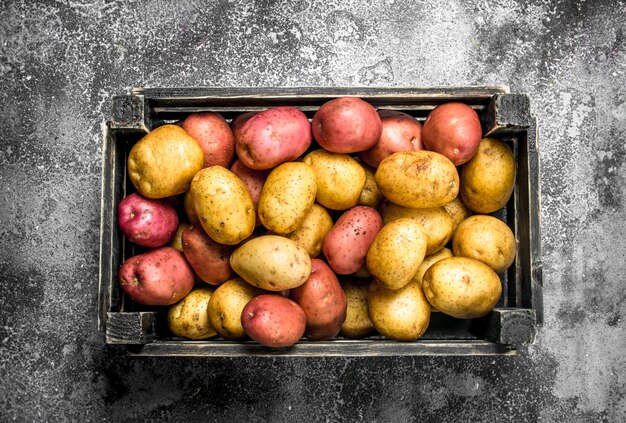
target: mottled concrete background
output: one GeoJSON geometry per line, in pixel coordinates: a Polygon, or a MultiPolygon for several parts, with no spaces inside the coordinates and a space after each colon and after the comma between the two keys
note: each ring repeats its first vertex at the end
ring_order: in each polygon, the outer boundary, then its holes
{"type": "Polygon", "coordinates": [[[0,421],[310,421],[520,421],[617,422],[626,420],[626,309],[625,166],[626,144],[626,4],[622,1],[522,1],[506,0],[437,2],[386,0],[364,2],[224,1],[139,2],[94,0],[88,3],[77,1],[4,1],[0,3],[0,241],[0,421]],[[528,92],[540,124],[545,321],[535,343],[513,358],[405,358],[221,360],[183,359],[128,359],[117,349],[106,349],[96,326],[101,154],[101,122],[109,115],[110,97],[132,86],[260,86],[461,85],[465,84],[506,84],[515,92],[528,92]]]}

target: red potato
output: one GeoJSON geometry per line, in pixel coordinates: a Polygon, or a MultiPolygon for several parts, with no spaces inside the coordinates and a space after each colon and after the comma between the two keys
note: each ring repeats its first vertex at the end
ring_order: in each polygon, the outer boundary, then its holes
{"type": "Polygon", "coordinates": [[[258,227],[261,223],[258,216],[258,203],[264,183],[268,176],[269,171],[263,170],[255,170],[247,167],[238,159],[233,164],[230,169],[234,174],[240,178],[246,187],[249,193],[254,205],[257,217],[256,224],[258,227]]]}
{"type": "Polygon", "coordinates": [[[118,221],[121,232],[132,242],[139,245],[151,248],[160,247],[170,242],[176,233],[179,223],[177,214],[174,207],[169,201],[162,199],[151,199],[144,197],[137,193],[132,193],[123,199],[118,206],[118,221]]]}
{"type": "Polygon", "coordinates": [[[241,323],[247,335],[262,345],[275,348],[292,346],[304,335],[306,324],[306,315],[300,306],[295,302],[283,296],[275,294],[262,294],[252,299],[244,308],[241,315],[241,323]]]}
{"type": "Polygon", "coordinates": [[[327,340],[337,336],[346,317],[347,303],[346,295],[334,273],[326,263],[318,259],[313,259],[311,274],[305,283],[298,287],[291,289],[289,294],[290,298],[301,306],[306,316],[306,325],[305,336],[310,340],[327,340]]]}
{"type": "Polygon", "coordinates": [[[240,128],[246,121],[257,113],[258,112],[246,112],[236,116],[231,122],[230,126],[233,133],[233,134],[240,129],[240,128]]]}
{"type": "Polygon", "coordinates": [[[440,153],[448,158],[457,166],[469,161],[475,154],[482,136],[481,124],[478,114],[469,106],[463,103],[453,102],[443,104],[436,107],[431,111],[423,125],[422,134],[423,145],[426,149],[440,153]]]}
{"type": "Polygon", "coordinates": [[[339,97],[323,104],[315,114],[312,120],[312,126],[313,136],[320,146],[329,151],[337,153],[350,153],[362,151],[372,148],[380,138],[382,130],[382,122],[374,107],[362,99],[354,97],[339,97]]]}
{"type": "Polygon", "coordinates": [[[218,243],[210,238],[202,228],[201,226],[194,226],[190,225],[183,231],[182,238],[181,237],[184,255],[198,277],[205,282],[211,285],[218,285],[230,279],[234,274],[230,264],[230,256],[234,248],[230,246],[218,243]]]}
{"type": "Polygon", "coordinates": [[[118,277],[120,285],[126,294],[136,302],[144,305],[163,306],[174,304],[183,298],[192,290],[194,283],[194,272],[181,252],[171,247],[162,247],[129,258],[121,266],[118,277]]]}
{"type": "Polygon", "coordinates": [[[249,168],[256,170],[264,170],[272,168],[282,163],[294,160],[304,153],[312,142],[311,127],[306,115],[298,109],[288,106],[283,106],[269,109],[255,114],[242,123],[234,125],[234,131],[237,155],[243,164],[249,168]]]}
{"type": "Polygon", "coordinates": [[[369,248],[378,233],[383,226],[383,221],[377,210],[367,206],[355,206],[344,213],[336,222],[323,241],[322,250],[332,270],[338,274],[351,274],[360,270],[365,264],[365,259],[369,248]]]}
{"type": "Polygon", "coordinates": [[[359,155],[364,162],[373,167],[377,167],[383,159],[393,153],[400,151],[415,150],[419,150],[423,149],[422,140],[422,125],[413,117],[403,112],[388,110],[382,110],[378,112],[381,119],[382,125],[382,132],[380,137],[376,144],[370,149],[362,152],[359,155]]]}
{"type": "Polygon", "coordinates": [[[230,164],[234,156],[235,146],[234,136],[230,127],[224,118],[217,113],[211,112],[206,112],[202,113],[192,113],[184,120],[181,126],[188,134],[192,136],[200,146],[204,153],[204,167],[215,165],[220,165],[226,167],[230,164]]]}

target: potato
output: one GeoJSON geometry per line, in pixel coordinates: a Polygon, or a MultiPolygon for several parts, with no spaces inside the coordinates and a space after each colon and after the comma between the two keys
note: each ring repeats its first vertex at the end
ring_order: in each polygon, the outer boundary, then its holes
{"type": "Polygon", "coordinates": [[[251,169],[260,170],[270,169],[282,163],[294,160],[304,153],[312,142],[311,126],[305,114],[296,108],[288,106],[282,106],[269,109],[258,113],[241,121],[233,127],[235,138],[237,155],[244,165],[251,169]]]}
{"type": "Polygon", "coordinates": [[[190,292],[194,284],[194,272],[180,251],[170,247],[161,247],[126,259],[120,268],[118,278],[120,285],[126,294],[134,301],[141,304],[160,306],[176,303],[190,292]]]}
{"type": "Polygon", "coordinates": [[[132,193],[124,198],[118,205],[118,223],[121,231],[128,240],[139,245],[152,248],[162,246],[170,242],[174,236],[178,227],[178,217],[174,206],[166,200],[146,198],[137,193],[132,193]]]}
{"type": "Polygon", "coordinates": [[[203,151],[196,141],[181,127],[171,124],[166,124],[151,131],[137,142],[129,152],[127,165],[129,178],[139,193],[148,198],[163,198],[184,193],[188,190],[192,179],[197,172],[202,169],[204,161],[204,155],[203,151]]]}
{"type": "Polygon", "coordinates": [[[311,270],[311,260],[306,250],[290,239],[275,235],[263,235],[245,242],[234,251],[230,259],[231,266],[236,273],[253,286],[270,291],[280,291],[294,288],[303,284],[309,277],[311,270]]]}
{"type": "Polygon", "coordinates": [[[249,301],[244,308],[241,315],[241,322],[245,331],[252,339],[265,346],[274,348],[291,346],[304,336],[306,325],[306,317],[304,312],[298,304],[288,298],[275,294],[262,294],[249,301]]]}
{"type": "Polygon", "coordinates": [[[463,103],[452,102],[439,105],[430,112],[423,126],[423,142],[426,149],[442,154],[451,160],[456,167],[469,161],[475,154],[482,135],[482,129],[478,114],[469,106],[463,103]]]}
{"type": "Polygon", "coordinates": [[[464,220],[458,227],[453,238],[452,245],[455,256],[460,256],[474,258],[486,264],[498,273],[502,272],[509,268],[515,259],[516,253],[516,240],[512,231],[506,223],[494,217],[486,215],[474,215],[464,220]]]}
{"type": "Polygon", "coordinates": [[[387,203],[382,207],[381,214],[384,224],[400,218],[410,218],[416,221],[422,225],[428,238],[428,242],[426,252],[427,255],[433,254],[443,248],[451,238],[453,227],[453,221],[449,214],[445,211],[443,207],[438,207],[418,209],[404,207],[391,203],[387,203]]]}
{"type": "Polygon", "coordinates": [[[323,206],[329,209],[336,210],[345,210],[358,204],[361,193],[365,185],[366,177],[366,173],[362,166],[349,156],[344,154],[337,154],[319,149],[311,152],[304,157],[303,161],[311,166],[315,172],[317,187],[316,201],[323,206]]]}
{"type": "Polygon", "coordinates": [[[242,125],[253,116],[258,113],[256,112],[246,112],[236,116],[231,122],[230,126],[233,133],[234,134],[238,132],[236,131],[240,131],[242,125]]]}
{"type": "Polygon", "coordinates": [[[368,206],[377,209],[380,205],[384,198],[377,185],[375,179],[375,169],[374,169],[366,164],[361,160],[357,158],[357,162],[362,166],[366,173],[366,180],[363,188],[360,195],[358,203],[359,205],[368,206]]]}
{"type": "Polygon", "coordinates": [[[182,222],[178,224],[178,227],[176,233],[172,239],[169,244],[169,246],[181,252],[183,252],[182,240],[182,234],[184,231],[189,225],[188,223],[182,222]]]}
{"type": "Polygon", "coordinates": [[[207,311],[209,302],[212,297],[213,289],[205,287],[193,289],[184,299],[169,307],[167,315],[167,321],[169,330],[176,336],[182,337],[194,340],[206,339],[217,335],[217,333],[211,325],[209,320],[207,311]]]}
{"type": "Polygon", "coordinates": [[[182,233],[182,238],[183,252],[187,260],[194,270],[195,274],[203,281],[212,285],[218,285],[226,281],[232,277],[233,273],[229,262],[230,256],[234,248],[231,246],[218,243],[211,239],[204,231],[201,227],[191,225],[182,233]]]}
{"type": "Polygon", "coordinates": [[[427,255],[424,259],[413,279],[417,281],[422,285],[424,275],[430,266],[437,262],[446,258],[454,256],[453,252],[448,248],[444,248],[431,255],[427,255]]]}
{"type": "Polygon", "coordinates": [[[258,227],[261,223],[258,217],[258,202],[261,194],[262,188],[266,180],[269,173],[267,170],[255,170],[247,167],[238,159],[233,164],[230,169],[237,177],[239,177],[246,187],[255,207],[256,219],[256,224],[258,227]]]}
{"type": "Polygon", "coordinates": [[[204,152],[204,163],[203,167],[208,167],[214,165],[219,165],[225,167],[229,166],[233,158],[235,150],[235,145],[234,136],[230,127],[226,121],[220,114],[212,112],[203,112],[201,113],[191,113],[182,123],[182,128],[195,139],[204,152]]]}
{"type": "Polygon", "coordinates": [[[363,267],[367,253],[377,234],[383,226],[383,222],[379,214],[375,209],[365,206],[355,206],[344,213],[336,222],[323,241],[322,249],[330,267],[338,274],[350,274],[356,272],[363,267]]]}
{"type": "Polygon", "coordinates": [[[212,166],[203,169],[195,175],[190,188],[194,206],[201,224],[207,234],[215,241],[222,244],[234,245],[249,237],[254,230],[256,220],[253,202],[243,182],[234,174],[224,167],[218,166],[212,166]]]}
{"type": "Polygon", "coordinates": [[[459,195],[454,200],[449,203],[445,204],[443,207],[447,213],[451,216],[453,223],[453,233],[461,222],[472,214],[471,211],[463,202],[459,195]]]}
{"type": "Polygon", "coordinates": [[[377,331],[385,337],[400,341],[414,341],[421,337],[427,329],[430,322],[430,306],[424,295],[421,285],[415,281],[411,281],[403,287],[398,289],[390,289],[376,281],[372,281],[369,286],[368,297],[368,305],[369,315],[377,331]]]}
{"type": "Polygon", "coordinates": [[[201,224],[195,209],[195,205],[193,201],[191,190],[185,193],[183,205],[184,211],[188,221],[192,224],[202,225],[201,224]]]}
{"type": "Polygon", "coordinates": [[[449,257],[435,263],[427,270],[423,278],[423,287],[425,295],[430,304],[441,312],[460,319],[469,319],[481,317],[487,314],[495,307],[502,293],[501,281],[495,271],[485,264],[475,259],[464,257],[449,257]]]}
{"type": "Polygon", "coordinates": [[[294,241],[308,252],[310,257],[316,257],[321,253],[322,247],[322,243],[326,236],[333,226],[333,221],[327,210],[323,207],[315,203],[312,207],[300,226],[293,232],[288,237],[294,241]]]}
{"type": "Polygon", "coordinates": [[[375,175],[376,182],[380,190],[389,201],[405,207],[418,208],[440,207],[450,202],[457,196],[459,189],[459,178],[456,168],[449,159],[442,155],[431,151],[420,150],[394,153],[383,160],[380,164],[375,175]]]}
{"type": "Polygon", "coordinates": [[[242,312],[247,303],[257,296],[266,292],[250,285],[238,277],[227,281],[217,287],[209,302],[207,311],[210,324],[221,337],[230,340],[236,340],[244,338],[246,334],[241,322],[241,318],[242,312]]]}
{"type": "Polygon", "coordinates": [[[408,284],[416,273],[425,256],[428,239],[422,225],[414,220],[407,218],[401,218],[385,225],[376,236],[367,254],[366,263],[368,272],[382,284],[389,289],[399,289],[408,284]]]}
{"type": "Polygon", "coordinates": [[[315,114],[312,120],[313,136],[320,146],[331,152],[340,153],[349,153],[367,150],[377,142],[382,132],[382,122],[374,107],[365,101],[355,97],[340,97],[324,103],[315,114]]]}
{"type": "Polygon", "coordinates": [[[369,316],[368,305],[367,301],[369,282],[360,280],[343,281],[341,285],[345,293],[347,304],[346,317],[341,327],[340,334],[346,338],[357,339],[365,337],[374,330],[374,326],[369,316]]]}
{"type": "Polygon", "coordinates": [[[288,162],[278,166],[271,171],[262,189],[258,204],[258,212],[261,223],[272,232],[283,235],[291,233],[301,225],[314,204],[317,190],[316,175],[312,167],[305,163],[299,162],[288,162]]]}
{"type": "Polygon", "coordinates": [[[460,176],[461,184],[460,194],[463,201],[468,208],[477,213],[488,214],[496,211],[505,206],[512,194],[515,184],[516,173],[515,162],[512,152],[504,142],[491,138],[485,138],[479,143],[478,150],[472,159],[462,167],[460,176]]]}
{"type": "Polygon", "coordinates": [[[380,138],[373,147],[359,154],[365,163],[373,167],[377,167],[383,159],[393,153],[401,151],[418,150],[423,149],[421,137],[422,125],[413,117],[405,113],[399,111],[385,110],[380,110],[378,113],[381,119],[382,125],[382,132],[380,138]]]}
{"type": "Polygon", "coordinates": [[[324,261],[317,259],[312,259],[312,268],[310,276],[304,284],[290,290],[289,297],[301,306],[306,316],[306,325],[305,336],[310,340],[328,340],[337,336],[346,317],[347,302],[345,294],[336,276],[331,269],[324,261]]]}

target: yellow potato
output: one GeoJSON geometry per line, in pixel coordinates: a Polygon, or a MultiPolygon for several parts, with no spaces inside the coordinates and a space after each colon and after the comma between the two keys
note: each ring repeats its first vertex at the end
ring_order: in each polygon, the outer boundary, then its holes
{"type": "Polygon", "coordinates": [[[200,224],[198,216],[196,212],[194,203],[193,202],[193,198],[191,194],[191,190],[185,193],[184,198],[183,207],[187,218],[190,223],[195,225],[200,224]]]}
{"type": "Polygon", "coordinates": [[[347,301],[347,306],[346,317],[341,327],[341,335],[348,338],[355,339],[363,338],[369,334],[374,330],[374,326],[369,316],[367,299],[369,282],[360,280],[350,280],[342,282],[342,287],[345,293],[347,301]]]}
{"type": "Polygon", "coordinates": [[[345,210],[358,204],[362,191],[366,181],[366,172],[356,161],[356,160],[345,154],[337,154],[320,149],[311,152],[304,157],[303,161],[312,167],[316,175],[317,189],[316,201],[323,206],[332,210],[345,210]]]}
{"type": "Polygon", "coordinates": [[[377,185],[375,179],[375,169],[364,163],[364,162],[357,158],[356,161],[362,166],[366,173],[366,181],[360,196],[358,204],[371,207],[377,209],[380,205],[384,198],[377,185]]]}
{"type": "Polygon", "coordinates": [[[489,266],[475,259],[464,257],[450,257],[434,263],[426,272],[423,279],[423,289],[427,299],[432,306],[444,313],[457,318],[468,319],[482,317],[491,311],[497,303],[502,293],[502,286],[499,277],[489,266]]]}
{"type": "Polygon", "coordinates": [[[446,212],[451,216],[453,223],[453,233],[461,222],[472,214],[471,211],[463,202],[458,195],[454,200],[447,204],[443,206],[446,212]]]}
{"type": "Polygon", "coordinates": [[[305,249],[290,239],[276,235],[262,235],[246,242],[235,250],[230,257],[230,263],[233,270],[246,281],[256,287],[270,291],[280,291],[294,288],[303,284],[308,278],[311,272],[311,258],[305,249]]]}
{"type": "Polygon", "coordinates": [[[375,179],[378,187],[382,193],[389,201],[405,207],[418,208],[440,207],[450,202],[457,196],[459,188],[459,177],[455,166],[449,159],[439,153],[423,150],[397,152],[386,157],[380,164],[376,172],[375,179]]]}
{"type": "Polygon", "coordinates": [[[474,258],[486,264],[498,273],[501,273],[510,267],[514,260],[516,255],[516,242],[515,237],[511,229],[502,221],[492,216],[484,215],[474,215],[464,220],[458,227],[453,238],[452,244],[454,255],[474,258]]]}
{"type": "Polygon", "coordinates": [[[204,155],[203,151],[196,141],[183,129],[177,125],[167,124],[155,129],[139,140],[132,148],[128,157],[128,176],[139,193],[146,197],[153,198],[163,198],[180,194],[188,190],[192,179],[197,172],[202,169],[204,162],[204,155]]]}
{"type": "Polygon", "coordinates": [[[235,340],[243,338],[246,334],[241,323],[241,314],[244,307],[252,298],[265,292],[262,290],[252,286],[239,278],[235,278],[227,281],[217,287],[210,300],[208,306],[208,316],[211,325],[221,337],[230,340],[235,340]]]}
{"type": "Polygon", "coordinates": [[[387,338],[402,341],[413,341],[421,337],[427,329],[430,321],[431,308],[423,293],[422,288],[416,281],[412,281],[400,289],[390,290],[374,280],[370,285],[368,295],[368,308],[370,317],[377,331],[387,338]]]}
{"type": "Polygon", "coordinates": [[[213,288],[202,287],[193,289],[189,294],[180,301],[170,306],[168,310],[167,319],[169,330],[176,336],[197,340],[209,338],[218,334],[210,324],[207,311],[209,302],[213,293],[213,288]]]}
{"type": "Polygon", "coordinates": [[[417,281],[422,285],[424,275],[430,266],[439,261],[454,255],[452,251],[448,248],[444,248],[431,255],[427,255],[424,259],[413,279],[417,281]]]}
{"type": "Polygon", "coordinates": [[[258,212],[261,223],[269,230],[275,233],[283,235],[293,232],[301,225],[314,204],[317,190],[316,181],[316,175],[311,166],[301,162],[286,162],[273,169],[267,178],[262,188],[258,204],[258,212]]]}
{"type": "Polygon", "coordinates": [[[251,198],[244,184],[234,173],[223,167],[215,165],[205,168],[198,172],[193,179],[190,189],[196,213],[205,232],[215,241],[222,244],[231,245],[237,244],[250,236],[255,228],[256,219],[254,206],[251,198]]]}
{"type": "Polygon", "coordinates": [[[181,252],[183,252],[182,241],[182,234],[185,229],[190,225],[184,222],[180,222],[176,233],[171,241],[170,240],[169,246],[176,249],[181,252]]]}
{"type": "Polygon", "coordinates": [[[311,258],[316,257],[321,253],[322,243],[324,239],[333,226],[333,221],[330,215],[326,209],[318,204],[314,204],[300,226],[293,233],[289,235],[289,238],[305,249],[309,254],[311,258]]]}
{"type": "Polygon", "coordinates": [[[384,286],[390,289],[398,289],[408,284],[416,273],[425,256],[427,244],[427,236],[421,224],[409,218],[402,218],[387,224],[379,231],[369,249],[366,258],[367,271],[384,286]]]}
{"type": "Polygon", "coordinates": [[[490,138],[483,138],[479,144],[478,149],[473,158],[462,167],[460,179],[461,183],[460,195],[466,206],[473,212],[487,214],[497,211],[507,203],[514,189],[516,175],[515,160],[509,147],[502,141],[490,138]]]}
{"type": "Polygon", "coordinates": [[[426,254],[428,255],[433,254],[443,248],[448,242],[452,236],[453,224],[453,220],[443,207],[438,207],[417,209],[404,207],[388,202],[382,208],[381,213],[384,223],[388,223],[401,218],[409,218],[414,220],[422,225],[428,238],[426,254]]]}

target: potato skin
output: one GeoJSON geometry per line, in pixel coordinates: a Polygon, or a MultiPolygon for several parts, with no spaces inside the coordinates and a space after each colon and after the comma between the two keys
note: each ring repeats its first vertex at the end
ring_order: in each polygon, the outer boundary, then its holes
{"type": "Polygon", "coordinates": [[[170,242],[174,236],[178,227],[178,217],[174,206],[166,200],[146,198],[137,193],[131,193],[122,200],[118,206],[118,222],[120,229],[125,236],[132,242],[139,245],[151,248],[162,246],[170,242]]]}
{"type": "Polygon", "coordinates": [[[182,240],[182,234],[184,231],[189,225],[188,223],[184,222],[180,222],[178,227],[176,233],[170,242],[168,246],[169,246],[181,252],[183,252],[182,240]]]}
{"type": "Polygon", "coordinates": [[[312,167],[305,163],[299,162],[287,162],[278,166],[271,171],[262,189],[258,204],[258,212],[261,223],[272,232],[283,235],[291,233],[301,225],[314,204],[317,190],[316,175],[312,167]]]}
{"type": "Polygon", "coordinates": [[[474,258],[486,264],[498,273],[503,272],[510,267],[515,259],[516,253],[516,242],[514,234],[507,224],[495,217],[486,215],[474,215],[464,220],[458,227],[452,241],[452,245],[455,256],[460,256],[474,258]]]}
{"type": "Polygon", "coordinates": [[[204,153],[196,141],[181,127],[171,124],[166,124],[151,131],[137,142],[132,148],[129,154],[127,164],[129,177],[138,192],[147,198],[163,198],[184,193],[188,190],[193,177],[204,165],[204,153]]]}
{"type": "Polygon", "coordinates": [[[422,140],[422,127],[421,123],[411,116],[403,112],[390,110],[380,110],[378,113],[381,119],[382,125],[382,131],[379,139],[373,147],[360,153],[359,157],[370,166],[377,167],[384,158],[395,152],[411,150],[419,150],[423,149],[422,140]]]}
{"type": "Polygon", "coordinates": [[[382,131],[382,122],[374,107],[362,99],[354,97],[340,97],[324,103],[315,114],[312,120],[312,129],[314,137],[321,147],[331,152],[340,153],[349,153],[361,151],[371,148],[379,139],[382,131]]]}
{"type": "Polygon", "coordinates": [[[380,190],[389,201],[405,207],[418,208],[440,207],[450,202],[459,194],[459,176],[456,168],[449,159],[439,153],[423,150],[413,151],[397,152],[384,159],[380,164],[375,175],[376,182],[380,190]]]}
{"type": "Polygon", "coordinates": [[[193,201],[191,190],[185,193],[184,198],[183,205],[184,211],[188,221],[192,224],[201,225],[197,214],[195,209],[195,205],[193,201]]]}
{"type": "Polygon", "coordinates": [[[239,177],[246,187],[255,207],[255,212],[257,216],[256,224],[258,227],[261,223],[258,217],[258,203],[263,186],[270,171],[264,170],[255,170],[247,167],[238,159],[232,164],[230,170],[238,177],[239,177]]]}
{"type": "Polygon", "coordinates": [[[184,255],[198,277],[203,281],[211,285],[218,285],[230,279],[233,274],[229,261],[232,252],[234,248],[231,246],[218,243],[211,239],[204,231],[201,227],[190,225],[184,231],[182,235],[182,243],[184,255]]]}
{"type": "Polygon", "coordinates": [[[417,209],[404,207],[388,202],[382,207],[381,214],[384,224],[400,218],[410,218],[416,221],[422,225],[427,235],[428,241],[426,252],[427,255],[433,254],[443,248],[452,237],[453,225],[452,217],[442,207],[438,207],[417,209]]]}
{"type": "Polygon", "coordinates": [[[233,127],[236,144],[237,155],[244,165],[252,169],[263,170],[272,168],[282,163],[294,160],[304,153],[312,142],[311,126],[305,114],[296,108],[288,106],[282,106],[269,109],[255,114],[247,118],[242,116],[242,121],[233,127]]]}
{"type": "Polygon", "coordinates": [[[366,173],[362,166],[354,159],[345,154],[338,154],[319,149],[309,153],[304,157],[303,161],[312,167],[315,173],[317,186],[316,201],[323,206],[332,210],[345,210],[358,204],[361,193],[365,185],[366,179],[366,173]]]}
{"type": "Polygon", "coordinates": [[[409,218],[401,218],[385,225],[376,236],[367,253],[366,264],[368,272],[383,285],[390,289],[399,289],[408,284],[417,271],[425,256],[427,244],[427,236],[421,224],[409,218]]]}
{"type": "Polygon", "coordinates": [[[213,166],[200,170],[194,177],[190,189],[196,213],[205,232],[215,241],[222,244],[234,245],[249,237],[254,230],[256,220],[253,202],[243,182],[234,174],[224,167],[218,166],[213,166]]]}
{"type": "Polygon", "coordinates": [[[311,258],[316,257],[321,253],[323,241],[334,224],[330,215],[325,208],[316,203],[312,207],[300,226],[293,232],[289,235],[289,239],[294,241],[305,249],[309,254],[311,258]]]}
{"type": "Polygon", "coordinates": [[[360,195],[358,203],[360,205],[367,206],[378,209],[384,198],[377,185],[375,179],[375,169],[371,167],[359,159],[356,159],[358,163],[362,166],[366,173],[366,180],[360,195]]]}
{"type": "Polygon", "coordinates": [[[347,211],[340,217],[324,239],[322,246],[322,250],[332,270],[338,274],[351,274],[363,267],[367,253],[376,236],[383,226],[382,216],[374,209],[366,206],[355,206],[347,211]]]}
{"type": "Polygon", "coordinates": [[[451,216],[453,223],[453,233],[461,222],[467,218],[472,214],[471,210],[464,204],[460,196],[457,196],[454,200],[449,203],[445,204],[443,207],[447,213],[451,216]]]}
{"type": "Polygon", "coordinates": [[[460,195],[466,206],[471,210],[477,213],[488,214],[496,211],[504,207],[510,198],[515,185],[516,173],[515,160],[509,147],[502,141],[491,138],[486,138],[481,140],[476,153],[473,158],[462,167],[460,179],[461,183],[460,195]]]}
{"type": "Polygon", "coordinates": [[[345,294],[336,276],[331,269],[323,260],[313,259],[311,274],[305,283],[290,290],[289,297],[301,306],[306,316],[306,325],[305,336],[310,340],[328,340],[337,336],[346,317],[347,301],[345,294]]]}
{"type": "Polygon", "coordinates": [[[247,335],[262,345],[273,348],[288,347],[296,343],[304,334],[306,326],[306,317],[304,312],[298,304],[288,298],[275,294],[262,294],[249,301],[244,308],[241,315],[241,323],[247,335]]]}
{"type": "Polygon", "coordinates": [[[213,289],[205,287],[200,287],[192,290],[185,298],[169,307],[167,317],[168,327],[171,332],[176,336],[194,340],[205,339],[218,335],[209,321],[207,311],[209,302],[212,297],[213,289]]]}
{"type": "Polygon", "coordinates": [[[482,129],[478,114],[469,106],[463,103],[451,102],[436,106],[429,114],[423,126],[423,142],[426,149],[442,154],[451,160],[456,167],[469,161],[475,154],[482,135],[482,129]]]}
{"type": "Polygon", "coordinates": [[[413,341],[421,337],[426,331],[430,322],[431,308],[423,293],[422,288],[416,281],[411,281],[403,287],[398,289],[390,289],[376,281],[372,281],[369,286],[368,297],[368,308],[370,317],[377,331],[388,338],[400,341],[413,341]]]}
{"type": "Polygon", "coordinates": [[[236,273],[253,286],[270,291],[280,291],[294,288],[303,284],[309,277],[311,270],[311,260],[306,250],[290,239],[276,235],[263,235],[245,242],[234,251],[230,259],[231,266],[236,273]]]}
{"type": "Polygon", "coordinates": [[[420,283],[420,286],[423,281],[423,277],[427,270],[435,263],[446,258],[454,256],[453,251],[448,248],[444,248],[431,255],[427,255],[424,259],[413,279],[420,283]]]}
{"type": "Polygon", "coordinates": [[[491,311],[497,303],[502,293],[501,281],[495,271],[485,264],[475,259],[464,257],[450,257],[434,263],[426,272],[423,278],[423,288],[427,299],[432,306],[444,313],[456,318],[467,319],[482,317],[491,311]]]}
{"type": "Polygon", "coordinates": [[[182,128],[195,139],[204,152],[204,167],[215,165],[219,165],[224,167],[228,167],[233,159],[235,148],[234,136],[230,127],[226,121],[220,114],[212,112],[204,112],[200,113],[191,113],[182,123],[182,128]]]}
{"type": "Polygon", "coordinates": [[[341,326],[340,334],[346,338],[355,339],[359,339],[367,336],[374,330],[374,326],[369,316],[368,305],[368,294],[369,282],[360,280],[348,280],[341,283],[343,289],[347,300],[346,318],[341,326]]]}
{"type": "Polygon", "coordinates": [[[266,292],[250,285],[240,278],[235,278],[227,281],[216,288],[209,302],[207,311],[210,324],[221,337],[230,340],[236,340],[244,338],[246,334],[241,322],[241,315],[245,305],[256,296],[266,292]]]}
{"type": "Polygon", "coordinates": [[[180,251],[170,247],[161,247],[129,258],[123,263],[119,271],[118,280],[125,293],[137,303],[148,305],[161,306],[174,304],[187,295],[194,286],[194,272],[180,251]]]}

